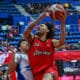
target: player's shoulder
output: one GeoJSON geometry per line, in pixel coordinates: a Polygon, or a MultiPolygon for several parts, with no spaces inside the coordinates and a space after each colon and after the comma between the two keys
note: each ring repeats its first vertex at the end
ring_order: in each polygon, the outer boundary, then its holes
{"type": "Polygon", "coordinates": [[[58,42],[60,41],[56,39],[52,39],[52,42],[58,42]]]}
{"type": "Polygon", "coordinates": [[[55,39],[52,39],[52,43],[55,45],[59,43],[59,40],[55,39]]]}

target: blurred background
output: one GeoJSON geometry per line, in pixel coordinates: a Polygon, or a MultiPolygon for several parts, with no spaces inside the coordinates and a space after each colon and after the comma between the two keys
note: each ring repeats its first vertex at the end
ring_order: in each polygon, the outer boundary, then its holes
{"type": "MultiPolygon", "coordinates": [[[[50,5],[49,6],[53,4],[62,4],[66,10],[67,12],[67,16],[65,24],[66,33],[66,37],[64,45],[58,49],[55,50],[58,51],[64,51],[73,50],[71,51],[76,50],[80,50],[80,0],[0,0],[0,50],[1,48],[0,52],[0,56],[3,53],[7,53],[8,55],[13,48],[15,52],[17,49],[17,47],[18,41],[24,36],[22,35],[24,30],[27,26],[29,24],[41,14],[46,7],[46,6],[50,5]]],[[[64,80],[80,80],[80,76],[79,78],[80,72],[80,61],[74,60],[76,61],[66,62],[65,62],[60,60],[55,63],[60,64],[57,66],[61,66],[59,70],[61,70],[60,72],[60,76],[64,75],[65,74],[71,74],[69,75],[73,78],[69,79],[67,78],[64,80]],[[78,79],[74,79],[74,75],[78,75],[78,79]],[[72,74],[73,73],[75,74],[72,74]]],[[[39,24],[42,23],[46,22],[50,22],[54,23],[55,27],[54,26],[55,32],[55,37],[53,38],[59,39],[60,27],[60,21],[56,21],[52,22],[54,21],[49,17],[48,16],[46,17],[39,21],[39,22],[36,26],[32,31],[33,34],[35,34],[39,24]]],[[[1,64],[2,64],[2,59],[0,60],[1,64]]]]}

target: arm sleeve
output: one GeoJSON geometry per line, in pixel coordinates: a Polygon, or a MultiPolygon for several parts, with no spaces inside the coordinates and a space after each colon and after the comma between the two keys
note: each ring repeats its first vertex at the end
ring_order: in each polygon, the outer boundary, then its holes
{"type": "Polygon", "coordinates": [[[15,54],[15,60],[14,58],[15,63],[18,63],[20,60],[20,55],[19,54],[15,54]]]}

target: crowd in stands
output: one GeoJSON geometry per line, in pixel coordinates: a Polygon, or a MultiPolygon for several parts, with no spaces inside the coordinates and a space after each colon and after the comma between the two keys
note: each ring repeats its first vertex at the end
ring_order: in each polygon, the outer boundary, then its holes
{"type": "Polygon", "coordinates": [[[68,44],[66,41],[63,46],[58,49],[55,50],[57,51],[61,51],[74,50],[79,50],[80,48],[80,44],[78,43],[72,43],[68,44]]]}
{"type": "MultiPolygon", "coordinates": [[[[25,10],[31,14],[38,14],[44,11],[44,10],[47,6],[51,6],[53,4],[51,3],[37,3],[31,4],[33,3],[29,3],[25,6],[25,10]]],[[[73,14],[77,13],[78,13],[78,12],[75,7],[74,7],[69,4],[69,6],[67,8],[63,3],[64,9],[65,7],[66,11],[67,9],[69,14],[72,14],[75,13],[73,14]]],[[[57,2],[57,4],[58,4],[58,3],[57,2]]]]}
{"type": "Polygon", "coordinates": [[[31,14],[37,14],[42,12],[45,8],[45,7],[49,5],[50,4],[43,3],[45,4],[41,3],[43,4],[40,3],[36,4],[38,3],[33,4],[29,3],[25,6],[27,7],[25,8],[27,12],[29,12],[31,14]]]}
{"type": "MultiPolygon", "coordinates": [[[[6,26],[1,26],[0,29],[1,27],[0,31],[0,37],[4,37],[5,40],[3,41],[2,39],[0,42],[0,50],[1,48],[1,44],[4,43],[6,43],[6,40],[8,44],[13,45],[9,42],[12,41],[16,41],[15,45],[17,45],[17,41],[19,40],[16,40],[18,35],[19,36],[22,38],[23,36],[19,34],[19,32],[18,27],[16,30],[16,27],[8,25],[4,25],[6,26]],[[2,36],[1,34],[2,32],[3,34],[2,36]],[[3,43],[1,43],[1,42],[2,42],[3,43]]],[[[69,43],[65,42],[63,46],[58,49],[55,49],[59,51],[66,50],[76,50],[80,49],[80,42],[74,43],[69,43]]],[[[70,35],[70,33],[67,33],[67,35],[70,35]]],[[[15,47],[14,44],[13,46],[15,47]]]]}

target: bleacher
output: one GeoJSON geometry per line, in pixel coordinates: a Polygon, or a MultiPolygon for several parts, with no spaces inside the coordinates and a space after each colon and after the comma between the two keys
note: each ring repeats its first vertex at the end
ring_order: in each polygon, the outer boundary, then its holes
{"type": "MultiPolygon", "coordinates": [[[[62,3],[67,3],[65,2],[72,4],[70,5],[77,6],[74,4],[79,4],[80,0],[79,1],[75,1],[69,0],[68,1],[64,0],[56,0],[58,1],[54,0],[40,0],[42,1],[38,0],[16,0],[16,2],[14,3],[8,3],[7,0],[4,1],[6,2],[1,1],[0,4],[0,14],[3,16],[0,16],[2,18],[5,16],[3,15],[10,17],[8,15],[14,16],[12,18],[13,24],[11,25],[17,25],[17,24],[19,21],[20,20],[24,22],[25,23],[27,23],[24,25],[28,24],[29,20],[30,22],[30,18],[29,15],[26,19],[24,16],[23,17],[20,11],[15,7],[15,4],[20,5],[24,8],[26,7],[28,3],[33,3],[31,4],[38,3],[47,3],[45,4],[50,3],[50,4],[53,3],[51,4],[55,3],[59,3],[57,2],[62,3]]],[[[78,23],[79,18],[80,19],[79,15],[80,17],[80,14],[76,13],[78,14],[67,15],[66,23],[65,24],[66,32],[70,34],[68,34],[67,33],[66,38],[65,42],[70,43],[78,43],[80,40],[80,36],[79,38],[80,34],[79,27],[80,23],[78,23]]],[[[42,19],[38,24],[45,22],[49,21],[47,22],[53,22],[49,17],[45,17],[47,18],[42,19]]],[[[56,34],[55,38],[59,39],[59,35],[60,29],[56,29],[55,30],[56,34]]],[[[38,15],[39,17],[40,14],[41,13],[37,14],[31,14],[34,19],[36,19],[38,15]]],[[[57,22],[55,22],[55,26],[58,25],[60,24],[57,22]]],[[[16,44],[16,40],[12,42],[15,44],[16,44]]],[[[24,30],[25,28],[24,26],[21,30],[24,30]]],[[[33,30],[33,33],[37,32],[35,31],[37,30],[33,30]]],[[[4,40],[1,36],[0,37],[0,39],[3,40],[4,40]]],[[[0,35],[5,35],[1,32],[0,35]]],[[[60,28],[60,26],[58,27],[60,28]]],[[[22,32],[24,31],[20,31],[22,32]]]]}
{"type": "Polygon", "coordinates": [[[10,15],[17,14],[15,15],[20,14],[21,14],[19,10],[13,5],[15,4],[10,4],[7,2],[0,2],[0,13],[6,13],[10,15]]]}
{"type": "Polygon", "coordinates": [[[23,6],[23,4],[32,3],[66,3],[66,2],[77,5],[79,4],[80,0],[16,0],[17,5],[18,4],[22,4],[23,6]]]}
{"type": "Polygon", "coordinates": [[[8,25],[3,25],[1,26],[0,27],[0,40],[4,42],[7,41],[9,41],[9,45],[13,45],[13,46],[17,47],[17,45],[19,41],[21,38],[22,37],[18,34],[19,28],[18,30],[18,26],[14,26],[16,27],[12,26],[11,30],[7,30],[6,27],[8,25]],[[12,37],[7,37],[9,36],[8,33],[9,32],[13,32],[13,37],[11,38],[12,37]],[[17,34],[16,35],[13,31],[14,29],[17,30],[17,34]],[[4,27],[6,28],[1,28],[4,27]]]}

